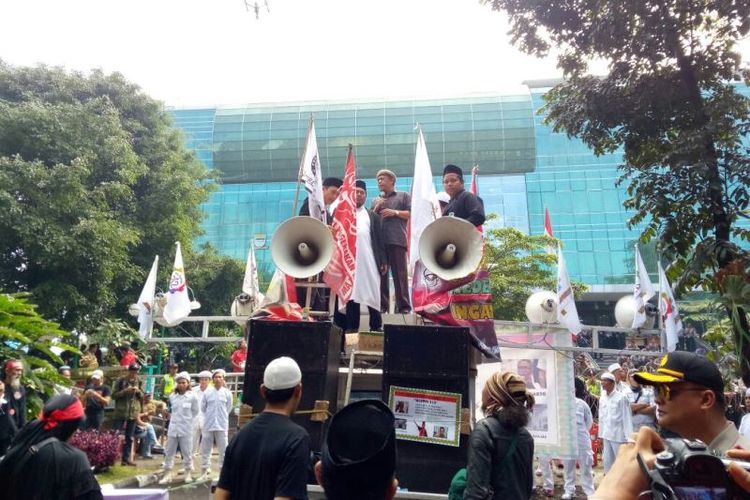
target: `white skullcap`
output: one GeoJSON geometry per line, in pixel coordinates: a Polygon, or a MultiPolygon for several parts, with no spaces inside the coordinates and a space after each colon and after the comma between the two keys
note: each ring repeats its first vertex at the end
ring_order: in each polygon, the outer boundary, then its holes
{"type": "Polygon", "coordinates": [[[263,385],[270,390],[282,390],[292,388],[301,383],[301,371],[296,361],[289,357],[280,357],[270,362],[267,366],[264,372],[263,385]]]}
{"type": "Polygon", "coordinates": [[[621,365],[618,363],[614,363],[610,365],[609,366],[607,370],[608,372],[613,373],[614,371],[622,369],[621,365]]]}
{"type": "Polygon", "coordinates": [[[226,371],[220,368],[218,369],[213,370],[213,372],[211,376],[213,379],[213,376],[217,374],[221,374],[222,378],[226,376],[226,371]]]}
{"type": "Polygon", "coordinates": [[[212,375],[211,371],[207,370],[203,370],[198,374],[198,378],[212,378],[212,375]]]}
{"type": "Polygon", "coordinates": [[[175,375],[175,381],[182,379],[186,380],[186,381],[190,382],[191,378],[188,372],[186,371],[182,371],[175,375]]]}
{"type": "Polygon", "coordinates": [[[616,382],[616,378],[615,377],[612,373],[606,372],[602,374],[600,378],[602,380],[609,380],[613,382],[616,382]]]}

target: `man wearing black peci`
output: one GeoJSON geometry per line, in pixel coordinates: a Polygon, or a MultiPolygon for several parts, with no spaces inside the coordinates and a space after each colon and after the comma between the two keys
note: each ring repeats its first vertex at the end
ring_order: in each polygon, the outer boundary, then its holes
{"type": "Polygon", "coordinates": [[[450,196],[450,201],[443,209],[443,215],[449,215],[469,221],[475,226],[481,226],[485,221],[485,215],[483,203],[480,198],[464,189],[464,182],[462,169],[456,165],[448,164],[443,171],[443,184],[445,192],[450,196]]]}

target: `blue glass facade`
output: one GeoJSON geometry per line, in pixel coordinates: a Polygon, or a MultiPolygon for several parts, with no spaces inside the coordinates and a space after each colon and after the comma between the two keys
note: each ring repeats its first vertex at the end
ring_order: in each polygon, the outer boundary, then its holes
{"type": "MultiPolygon", "coordinates": [[[[415,125],[422,125],[434,174],[439,174],[446,163],[460,164],[467,174],[473,164],[480,164],[479,193],[484,200],[486,212],[497,214],[496,226],[511,226],[532,234],[543,234],[544,209],[549,207],[555,236],[562,240],[570,277],[593,286],[594,291],[604,291],[613,285],[633,283],[633,245],[640,231],[627,229],[629,214],[623,207],[625,188],[615,186],[621,154],[594,155],[582,142],[553,131],[538,112],[543,105],[542,95],[549,87],[530,86],[527,94],[502,96],[498,95],[436,100],[362,101],[251,105],[243,107],[171,110],[177,126],[184,131],[187,144],[208,167],[219,170],[223,183],[205,205],[204,234],[196,243],[210,242],[223,254],[244,260],[249,245],[255,240],[260,271],[268,277],[274,268],[267,251],[275,226],[294,214],[295,182],[311,113],[315,116],[317,139],[324,176],[343,176],[347,144],[354,145],[359,177],[367,181],[369,198],[378,195],[374,174],[381,168],[389,168],[398,174],[397,190],[410,190],[416,139],[415,125]]],[[[436,189],[442,190],[440,176],[435,177],[436,189]]],[[[747,86],[741,86],[741,93],[750,93],[747,86]]]]}

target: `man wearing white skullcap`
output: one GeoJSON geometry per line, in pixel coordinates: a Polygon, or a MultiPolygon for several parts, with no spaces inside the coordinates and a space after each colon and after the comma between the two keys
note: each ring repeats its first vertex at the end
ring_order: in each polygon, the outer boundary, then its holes
{"type": "Polygon", "coordinates": [[[633,431],[630,403],[625,393],[616,390],[616,377],[609,371],[601,375],[602,390],[599,407],[599,436],[603,441],[603,452],[604,472],[608,472],[614,462],[621,444],[626,443],[633,431]]]}
{"type": "Polygon", "coordinates": [[[195,419],[193,429],[193,449],[194,455],[198,455],[200,451],[199,445],[203,428],[204,416],[201,407],[203,396],[208,387],[212,377],[211,371],[207,370],[203,370],[198,375],[199,385],[192,388],[192,390],[198,400],[199,410],[199,416],[195,419]]]}
{"type": "Polygon", "coordinates": [[[207,388],[201,402],[201,410],[204,416],[203,428],[201,438],[201,480],[209,478],[210,472],[211,452],[215,443],[217,447],[219,456],[219,469],[223,464],[228,438],[228,426],[229,414],[233,406],[233,398],[231,393],[224,385],[226,372],[222,369],[215,369],[212,375],[213,384],[207,388]]]}
{"type": "Polygon", "coordinates": [[[166,473],[158,484],[168,484],[172,479],[172,469],[178,445],[183,456],[184,471],[185,475],[184,479],[186,483],[192,482],[191,474],[193,469],[192,460],[192,431],[193,421],[197,418],[199,411],[197,398],[190,388],[190,375],[184,371],[175,375],[175,390],[169,395],[170,409],[170,423],[167,433],[167,443],[165,451],[165,459],[163,467],[166,473]]]}
{"type": "Polygon", "coordinates": [[[615,390],[622,392],[626,392],[629,390],[629,386],[626,380],[626,372],[619,363],[614,363],[608,366],[607,372],[612,374],[615,378],[615,390]]]}

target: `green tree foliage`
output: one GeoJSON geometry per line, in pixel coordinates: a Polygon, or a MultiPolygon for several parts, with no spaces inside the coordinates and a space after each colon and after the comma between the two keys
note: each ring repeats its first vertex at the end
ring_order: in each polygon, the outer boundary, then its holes
{"type": "Polygon", "coordinates": [[[137,297],[154,255],[174,256],[174,242],[180,240],[187,252],[200,229],[200,203],[206,200],[212,186],[212,175],[185,147],[163,107],[117,73],[108,75],[96,70],[87,75],[41,66],[32,68],[14,67],[0,62],[0,290],[33,292],[41,314],[68,328],[90,329],[110,314],[124,316],[128,304],[137,297]]]}
{"type": "Polygon", "coordinates": [[[203,316],[227,316],[230,312],[230,307],[235,297],[242,292],[242,286],[244,275],[244,263],[236,259],[219,255],[214,247],[206,245],[201,248],[201,253],[193,254],[187,270],[189,285],[201,304],[201,308],[193,313],[203,316]]]}
{"type": "MultiPolygon", "coordinates": [[[[743,74],[736,45],[750,30],[750,2],[734,0],[674,0],[627,2],[612,0],[572,2],[564,0],[483,0],[496,10],[504,10],[510,15],[512,41],[525,52],[542,56],[553,47],[559,52],[558,64],[567,79],[547,94],[546,114],[556,130],[581,139],[598,154],[621,150],[624,156],[620,181],[626,184],[629,197],[624,206],[634,211],[630,225],[645,223],[642,241],[657,238],[659,250],[672,265],[669,271],[679,293],[698,285],[716,292],[715,271],[726,268],[737,258],[747,258],[747,252],[736,244],[740,240],[750,241],[750,232],[737,222],[747,218],[749,199],[750,160],[742,139],[750,128],[748,99],[740,95],[730,81],[743,74]],[[587,75],[590,60],[606,61],[609,71],[605,77],[587,75]]],[[[747,319],[744,309],[737,318],[747,333],[747,319]]],[[[746,382],[750,384],[750,365],[742,371],[746,382]]],[[[750,359],[750,349],[742,355],[750,359]]]]}
{"type": "MultiPolygon", "coordinates": [[[[496,319],[526,321],[525,310],[526,301],[531,294],[540,290],[556,291],[557,274],[556,265],[557,257],[546,252],[546,246],[556,244],[555,240],[545,236],[529,236],[512,227],[488,230],[485,235],[485,261],[488,269],[493,297],[493,306],[496,319]]],[[[575,295],[585,292],[587,287],[583,284],[573,282],[575,295]]]]}
{"type": "Polygon", "coordinates": [[[34,419],[42,407],[41,395],[52,396],[55,383],[66,385],[70,381],[58,375],[56,367],[63,364],[62,358],[51,349],[53,339],[57,340],[53,346],[65,351],[76,353],[76,348],[67,344],[74,342],[69,333],[61,329],[58,324],[44,320],[36,311],[36,307],[28,301],[29,294],[4,294],[0,295],[0,340],[0,360],[18,359],[24,362],[24,384],[27,389],[28,407],[28,419],[34,419]]]}

